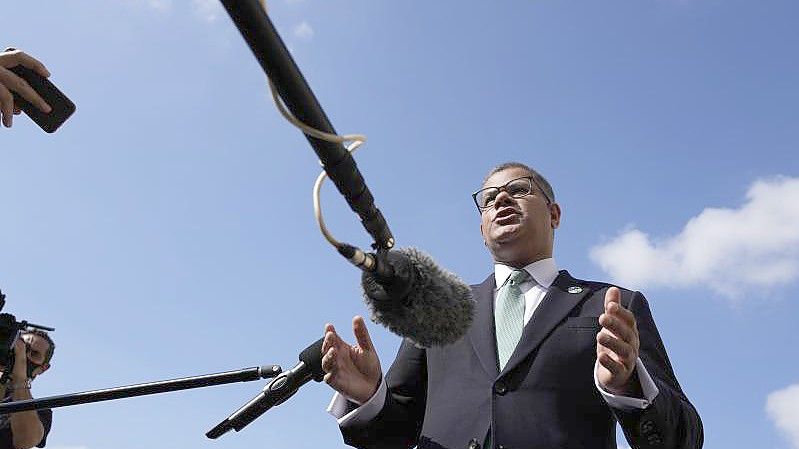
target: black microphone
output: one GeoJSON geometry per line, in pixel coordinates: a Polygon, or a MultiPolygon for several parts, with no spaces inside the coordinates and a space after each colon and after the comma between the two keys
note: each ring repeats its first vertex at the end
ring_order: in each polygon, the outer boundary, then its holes
{"type": "Polygon", "coordinates": [[[430,256],[416,248],[403,248],[398,250],[381,251],[364,256],[374,260],[361,265],[364,299],[372,314],[372,320],[386,327],[391,331],[412,341],[418,346],[424,347],[439,346],[454,343],[466,333],[473,320],[474,306],[470,287],[457,276],[438,266],[430,256]]]}
{"type": "Polygon", "coordinates": [[[206,433],[207,438],[215,439],[232,429],[238,432],[272,407],[282,403],[295,394],[300,387],[312,380],[320,382],[325,374],[321,365],[322,356],[321,351],[324,338],[321,338],[300,352],[299,363],[289,371],[282,373],[266,386],[261,393],[206,433]]]}

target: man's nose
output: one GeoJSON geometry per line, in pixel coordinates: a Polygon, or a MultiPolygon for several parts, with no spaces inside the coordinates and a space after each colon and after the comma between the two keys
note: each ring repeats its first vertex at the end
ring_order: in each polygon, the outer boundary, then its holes
{"type": "Polygon", "coordinates": [[[495,202],[494,207],[498,208],[502,206],[513,205],[513,198],[503,187],[499,192],[495,198],[495,202]]]}

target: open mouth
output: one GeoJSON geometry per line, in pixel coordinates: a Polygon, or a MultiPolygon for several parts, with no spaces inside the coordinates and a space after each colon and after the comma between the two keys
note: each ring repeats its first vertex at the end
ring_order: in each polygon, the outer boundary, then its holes
{"type": "Polygon", "coordinates": [[[515,221],[520,216],[519,212],[512,208],[509,207],[499,210],[493,220],[499,224],[504,224],[511,221],[515,221]]]}

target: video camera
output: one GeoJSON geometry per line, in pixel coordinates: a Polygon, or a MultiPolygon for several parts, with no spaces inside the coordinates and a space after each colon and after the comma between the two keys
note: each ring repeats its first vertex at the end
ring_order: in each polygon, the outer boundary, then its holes
{"type": "MultiPolygon", "coordinates": [[[[0,375],[0,385],[4,385],[9,379],[15,362],[14,345],[22,332],[37,329],[47,331],[54,331],[54,328],[16,320],[15,316],[7,313],[0,313],[0,364],[3,368],[2,375],[0,375]]],[[[0,290],[0,311],[5,305],[5,300],[6,296],[0,290]]],[[[30,366],[27,370],[30,371],[30,366]]]]}

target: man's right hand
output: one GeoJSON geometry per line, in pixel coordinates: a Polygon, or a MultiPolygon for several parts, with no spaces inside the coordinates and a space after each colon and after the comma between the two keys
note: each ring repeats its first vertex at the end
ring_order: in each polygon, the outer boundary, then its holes
{"type": "Polygon", "coordinates": [[[323,357],[322,362],[322,368],[327,373],[324,377],[324,381],[341,394],[347,398],[362,404],[368,401],[376,392],[382,380],[380,362],[362,317],[357,316],[353,318],[353,332],[357,341],[357,345],[350,345],[340,338],[332,324],[325,324],[325,336],[322,348],[323,357]]]}
{"type": "Polygon", "coordinates": [[[46,113],[50,112],[51,108],[42,98],[26,81],[15,74],[9,68],[19,65],[26,67],[45,77],[49,77],[50,73],[41,62],[21,51],[10,48],[0,53],[0,115],[2,115],[2,123],[7,127],[11,127],[14,114],[19,114],[20,110],[15,104],[12,93],[15,92],[39,109],[46,113]]]}

